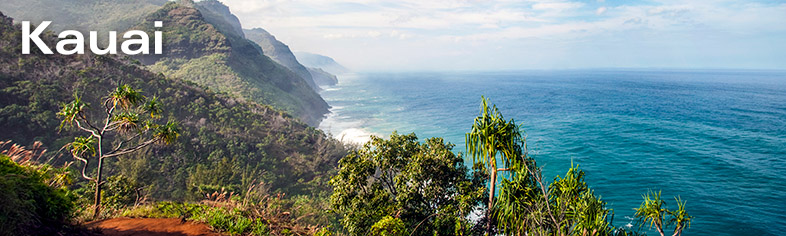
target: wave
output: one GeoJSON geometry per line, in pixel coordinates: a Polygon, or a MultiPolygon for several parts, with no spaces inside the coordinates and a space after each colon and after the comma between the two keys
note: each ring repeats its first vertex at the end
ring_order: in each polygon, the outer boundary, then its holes
{"type": "Polygon", "coordinates": [[[369,131],[363,127],[365,122],[343,115],[339,112],[343,107],[336,106],[331,109],[331,113],[321,122],[318,128],[344,143],[351,144],[363,144],[370,141],[372,135],[379,136],[381,135],[369,131]]]}

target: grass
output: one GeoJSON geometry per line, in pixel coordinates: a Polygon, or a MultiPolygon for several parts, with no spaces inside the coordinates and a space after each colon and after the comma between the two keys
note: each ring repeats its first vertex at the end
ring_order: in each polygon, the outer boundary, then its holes
{"type": "Polygon", "coordinates": [[[319,232],[327,232],[323,227],[298,225],[295,221],[289,219],[289,212],[275,211],[270,204],[249,204],[243,205],[240,201],[230,200],[223,201],[203,201],[199,203],[186,203],[165,201],[132,207],[123,210],[118,216],[134,218],[179,218],[185,220],[206,223],[213,231],[234,235],[252,235],[256,236],[267,235],[313,235],[319,232]]]}

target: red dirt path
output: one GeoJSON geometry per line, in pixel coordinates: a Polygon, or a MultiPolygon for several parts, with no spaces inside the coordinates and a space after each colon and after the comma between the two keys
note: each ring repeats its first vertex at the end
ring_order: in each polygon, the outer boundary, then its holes
{"type": "Polygon", "coordinates": [[[128,218],[115,218],[105,220],[90,222],[85,225],[89,228],[94,228],[100,230],[103,235],[112,236],[191,236],[222,236],[222,234],[213,232],[204,224],[192,222],[187,222],[181,223],[181,219],[128,218]]]}

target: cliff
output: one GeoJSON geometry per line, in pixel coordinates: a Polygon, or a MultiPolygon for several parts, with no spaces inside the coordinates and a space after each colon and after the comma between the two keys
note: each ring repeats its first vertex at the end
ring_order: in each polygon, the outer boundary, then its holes
{"type": "Polygon", "coordinates": [[[287,45],[277,40],[272,34],[261,28],[256,28],[252,29],[245,29],[244,31],[248,39],[260,45],[264,54],[284,66],[288,68],[306,80],[314,90],[319,91],[317,84],[312,75],[307,68],[298,62],[295,56],[287,45]]]}

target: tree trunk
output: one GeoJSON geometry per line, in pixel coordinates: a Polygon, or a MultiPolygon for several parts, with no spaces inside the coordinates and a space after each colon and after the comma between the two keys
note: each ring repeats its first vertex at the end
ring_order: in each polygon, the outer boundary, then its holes
{"type": "Polygon", "coordinates": [[[497,175],[496,160],[489,157],[489,162],[493,162],[492,163],[490,171],[491,177],[490,185],[489,200],[487,214],[487,228],[486,232],[487,236],[491,236],[492,232],[492,223],[491,214],[493,210],[494,202],[495,191],[496,181],[497,175]]]}
{"type": "Polygon", "coordinates": [[[662,224],[656,224],[657,229],[661,236],[665,236],[664,232],[662,228],[662,224]]]}
{"type": "Polygon", "coordinates": [[[97,219],[98,218],[100,213],[101,197],[101,193],[102,169],[103,158],[99,157],[97,169],[97,175],[95,181],[96,183],[94,199],[94,214],[93,219],[97,219]]]}

